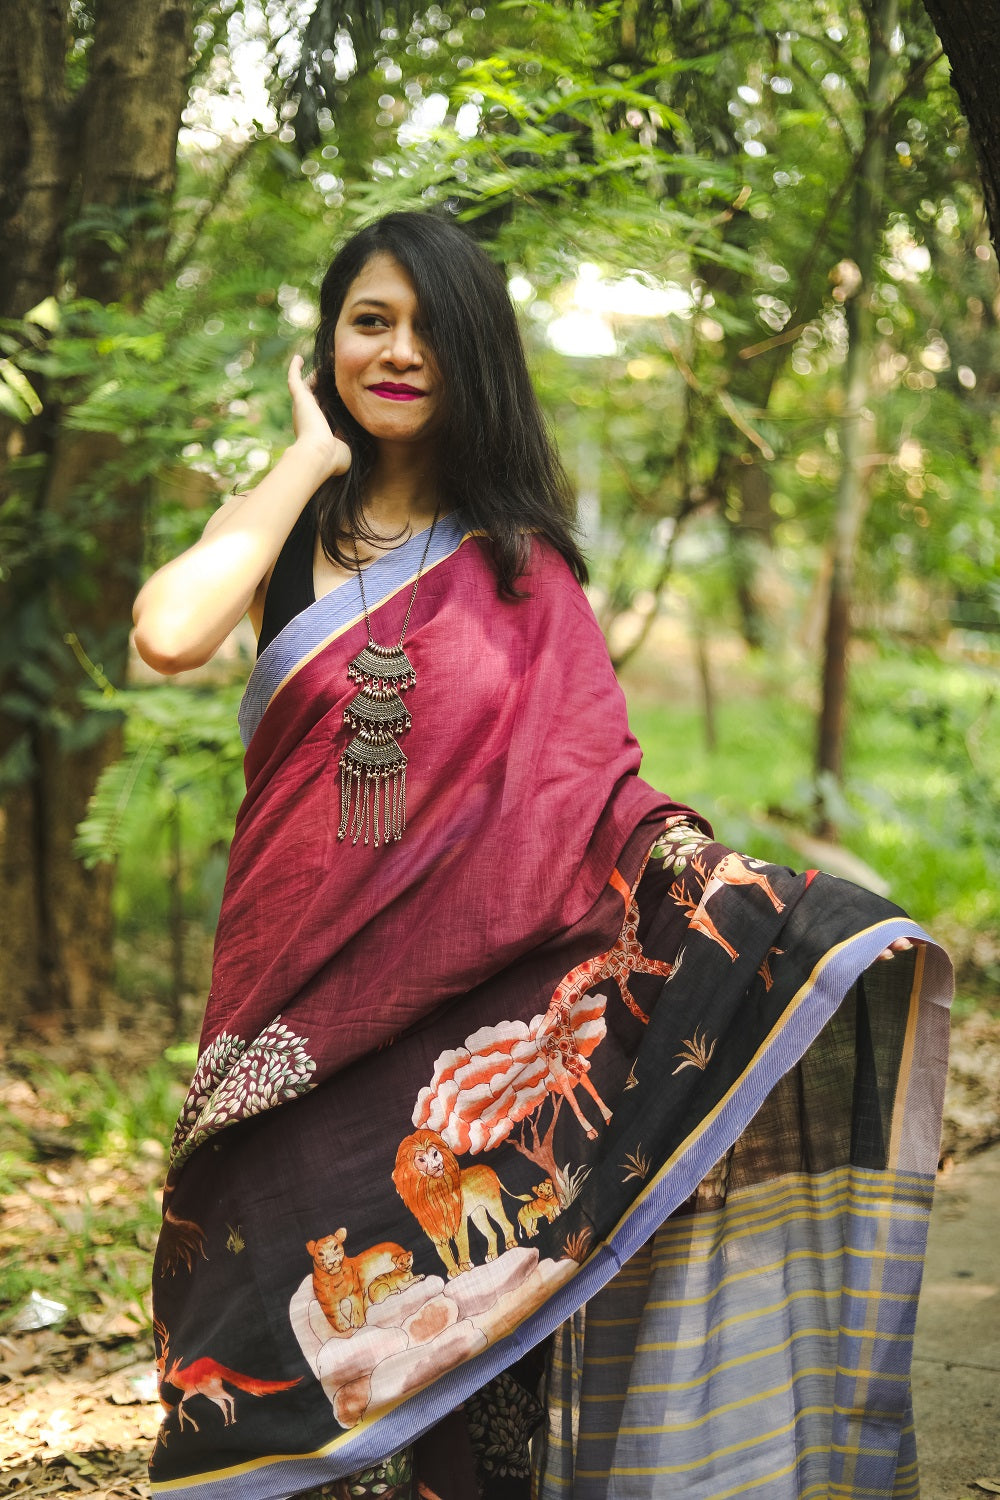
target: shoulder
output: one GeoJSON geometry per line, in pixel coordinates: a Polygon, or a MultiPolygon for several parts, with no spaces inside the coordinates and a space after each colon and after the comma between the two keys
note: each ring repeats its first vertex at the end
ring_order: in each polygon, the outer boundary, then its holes
{"type": "Polygon", "coordinates": [[[211,534],[218,526],[223,521],[238,511],[247,498],[246,494],[233,493],[213,512],[204,526],[202,535],[206,536],[211,534]]]}
{"type": "Polygon", "coordinates": [[[525,532],[526,556],[524,565],[514,582],[515,594],[506,593],[500,586],[497,568],[492,555],[492,543],[488,532],[470,527],[465,533],[457,550],[462,560],[456,574],[475,586],[480,595],[489,594],[510,620],[566,609],[593,621],[593,611],[583,587],[569,562],[552,542],[536,532],[525,532]]]}
{"type": "Polygon", "coordinates": [[[572,603],[588,614],[593,613],[585,591],[568,560],[551,541],[533,532],[530,537],[530,550],[528,564],[518,584],[521,590],[533,596],[537,594],[542,597],[558,597],[562,603],[572,603]]]}

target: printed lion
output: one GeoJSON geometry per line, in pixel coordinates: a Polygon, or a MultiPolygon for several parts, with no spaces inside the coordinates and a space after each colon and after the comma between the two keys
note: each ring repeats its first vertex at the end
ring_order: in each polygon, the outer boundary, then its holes
{"type": "Polygon", "coordinates": [[[498,1253],[497,1235],[489,1219],[503,1232],[506,1250],[516,1248],[515,1231],[505,1212],[500,1194],[505,1190],[493,1169],[482,1164],[461,1168],[452,1150],[435,1130],[418,1130],[400,1142],[392,1177],[398,1193],[434,1245],[451,1279],[472,1267],[469,1250],[469,1219],[487,1240],[487,1260],[496,1260],[498,1253]]]}

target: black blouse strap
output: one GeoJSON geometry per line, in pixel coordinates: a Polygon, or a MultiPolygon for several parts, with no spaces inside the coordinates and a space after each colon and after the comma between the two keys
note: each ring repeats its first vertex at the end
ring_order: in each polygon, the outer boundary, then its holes
{"type": "Polygon", "coordinates": [[[283,545],[274,565],[265,596],[261,631],[257,647],[258,658],[270,643],[291,620],[314,602],[313,567],[316,527],[313,505],[311,500],[304,508],[283,545]]]}

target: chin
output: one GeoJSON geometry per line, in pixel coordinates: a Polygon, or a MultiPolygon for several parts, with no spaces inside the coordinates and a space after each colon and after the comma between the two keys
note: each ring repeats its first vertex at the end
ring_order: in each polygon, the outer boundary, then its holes
{"type": "Polygon", "coordinates": [[[348,410],[356,422],[376,441],[417,442],[433,435],[440,425],[433,414],[419,416],[409,411],[405,405],[393,410],[372,409],[368,404],[349,405],[345,401],[348,410]]]}

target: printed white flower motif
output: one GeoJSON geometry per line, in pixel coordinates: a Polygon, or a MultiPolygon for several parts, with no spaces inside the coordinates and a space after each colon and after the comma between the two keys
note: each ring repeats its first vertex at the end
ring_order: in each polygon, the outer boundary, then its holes
{"type": "Polygon", "coordinates": [[[651,858],[663,860],[664,866],[671,865],[674,875],[683,873],[689,857],[700,848],[712,841],[701,829],[693,827],[682,814],[667,820],[666,827],[651,850],[651,858]]]}
{"type": "Polygon", "coordinates": [[[213,1040],[199,1057],[194,1074],[177,1123],[176,1131],[183,1133],[194,1124],[217,1086],[246,1048],[245,1039],[222,1030],[213,1040]]]}
{"type": "Polygon", "coordinates": [[[304,1040],[283,1023],[279,1015],[252,1042],[222,1031],[202,1053],[175,1129],[170,1161],[172,1167],[186,1159],[204,1140],[230,1124],[254,1116],[309,1091],[317,1064],[305,1049],[304,1040]]]}

